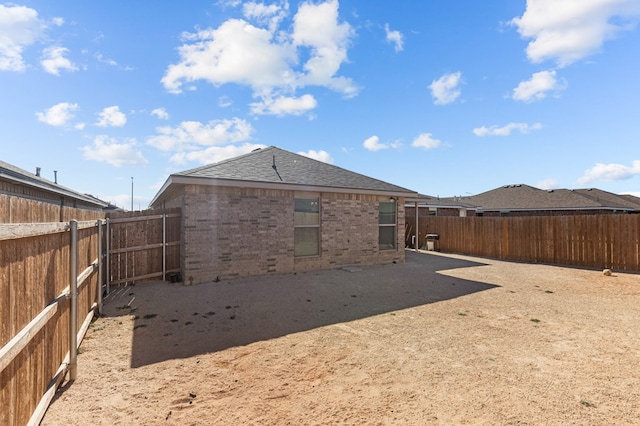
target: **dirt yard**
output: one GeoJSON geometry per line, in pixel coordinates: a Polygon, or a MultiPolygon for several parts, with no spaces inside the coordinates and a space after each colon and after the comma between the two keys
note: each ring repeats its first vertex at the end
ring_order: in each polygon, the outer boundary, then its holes
{"type": "Polygon", "coordinates": [[[617,273],[607,277],[600,271],[511,263],[459,256],[407,252],[407,263],[299,274],[240,279],[189,287],[166,283],[149,283],[117,289],[106,299],[105,315],[92,324],[81,346],[77,382],[64,384],[44,418],[43,425],[308,425],[320,424],[427,425],[474,424],[499,425],[607,425],[640,424],[640,275],[617,273]]]}

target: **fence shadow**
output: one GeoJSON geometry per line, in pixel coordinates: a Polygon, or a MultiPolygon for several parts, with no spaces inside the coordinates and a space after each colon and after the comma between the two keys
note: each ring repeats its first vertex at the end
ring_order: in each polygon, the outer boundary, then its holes
{"type": "Polygon", "coordinates": [[[190,286],[160,282],[146,283],[119,289],[106,299],[105,314],[111,316],[135,314],[131,361],[132,368],[176,358],[185,358],[279,337],[320,327],[359,319],[450,299],[494,288],[491,284],[464,280],[439,274],[443,270],[479,266],[484,264],[448,257],[406,252],[406,263],[358,267],[295,274],[242,278],[230,281],[190,286]]]}

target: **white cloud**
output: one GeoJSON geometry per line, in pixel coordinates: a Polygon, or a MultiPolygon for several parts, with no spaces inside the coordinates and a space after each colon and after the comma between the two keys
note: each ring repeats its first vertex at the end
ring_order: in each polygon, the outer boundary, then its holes
{"type": "Polygon", "coordinates": [[[51,22],[54,23],[52,24],[59,27],[63,25],[64,25],[64,18],[60,17],[54,17],[51,22]]]}
{"type": "Polygon", "coordinates": [[[285,0],[281,5],[273,4],[268,5],[251,1],[243,4],[243,14],[248,20],[253,20],[262,25],[266,25],[271,32],[275,32],[281,22],[288,15],[288,4],[285,0]]]}
{"type": "Polygon", "coordinates": [[[121,127],[125,125],[127,120],[126,115],[120,111],[118,106],[111,106],[103,109],[99,114],[100,120],[95,124],[100,127],[121,127]]]}
{"type": "Polygon", "coordinates": [[[162,80],[165,88],[171,93],[181,93],[183,82],[193,82],[199,80],[205,80],[217,86],[228,83],[235,83],[251,86],[256,92],[267,88],[292,85],[296,77],[289,66],[296,61],[295,51],[290,44],[278,44],[273,42],[273,34],[267,30],[256,27],[242,20],[232,19],[224,22],[219,28],[202,30],[195,34],[183,34],[183,39],[186,43],[179,48],[180,62],[169,66],[162,80]]]}
{"type": "Polygon", "coordinates": [[[188,152],[180,152],[175,154],[171,157],[171,161],[176,164],[185,164],[188,162],[197,162],[203,164],[207,164],[214,163],[248,153],[258,148],[265,148],[267,145],[257,144],[249,144],[247,143],[239,146],[231,145],[210,147],[203,150],[200,150],[188,152]]]}
{"type": "Polygon", "coordinates": [[[233,8],[237,7],[242,4],[242,0],[219,0],[215,2],[215,4],[220,6],[223,8],[229,7],[233,8]]]}
{"type": "Polygon", "coordinates": [[[70,51],[66,48],[58,46],[52,46],[43,50],[43,59],[41,60],[41,64],[45,71],[51,74],[58,76],[60,75],[60,70],[77,71],[78,69],[69,59],[64,56],[70,51]]]}
{"type": "Polygon", "coordinates": [[[329,164],[333,164],[333,159],[329,153],[323,150],[315,151],[317,150],[310,150],[306,152],[298,152],[298,154],[329,164]]]}
{"type": "Polygon", "coordinates": [[[308,94],[302,96],[297,98],[293,97],[287,97],[283,96],[276,99],[272,99],[268,97],[264,97],[261,102],[252,103],[250,104],[252,114],[263,115],[274,115],[278,116],[291,115],[300,115],[313,109],[317,106],[317,102],[313,96],[308,94]]]}
{"type": "Polygon", "coordinates": [[[413,140],[412,145],[413,147],[426,149],[426,150],[433,149],[437,148],[442,145],[441,141],[432,137],[431,133],[422,133],[417,137],[413,140]]]}
{"type": "Polygon", "coordinates": [[[542,180],[535,184],[535,187],[539,188],[544,190],[555,189],[559,188],[559,183],[556,179],[552,178],[547,178],[549,179],[542,180]]]}
{"type": "Polygon", "coordinates": [[[102,53],[98,52],[97,51],[94,55],[94,56],[99,62],[112,66],[118,66],[118,63],[113,59],[109,58],[105,58],[102,53]]]}
{"type": "Polygon", "coordinates": [[[386,40],[394,44],[395,52],[399,52],[403,50],[403,34],[396,30],[390,30],[389,25],[385,23],[386,40]]]}
{"type": "Polygon", "coordinates": [[[376,151],[389,148],[388,147],[388,146],[384,144],[379,142],[379,137],[374,135],[366,139],[363,143],[364,148],[368,149],[367,150],[375,152],[376,151]]]}
{"type": "Polygon", "coordinates": [[[180,60],[176,63],[169,65],[161,81],[168,92],[181,93],[185,84],[203,80],[216,86],[232,83],[251,87],[255,97],[267,102],[281,97],[295,98],[295,90],[305,86],[317,86],[329,88],[348,97],[356,96],[358,89],[350,79],[337,75],[340,67],[347,59],[347,49],[355,32],[348,23],[338,21],[338,0],[328,0],[317,4],[306,2],[302,3],[293,18],[292,30],[278,30],[281,20],[288,12],[288,4],[285,0],[278,5],[268,5],[252,2],[245,4],[243,10],[246,18],[258,21],[255,25],[243,19],[229,19],[216,28],[204,29],[195,33],[183,33],[183,44],[178,49],[180,60]],[[301,63],[301,58],[307,58],[306,62],[301,63]]]}
{"type": "Polygon", "coordinates": [[[488,127],[484,126],[478,128],[474,128],[473,133],[477,136],[481,137],[488,136],[508,136],[514,131],[518,131],[522,134],[526,134],[533,130],[538,130],[542,128],[542,125],[539,123],[535,123],[530,125],[526,123],[515,123],[513,122],[501,127],[495,126],[488,127]]]}
{"type": "Polygon", "coordinates": [[[316,4],[309,2],[302,3],[294,17],[294,21],[292,38],[295,45],[299,47],[308,47],[310,51],[310,57],[303,67],[307,73],[298,78],[298,84],[324,86],[342,93],[349,98],[357,94],[357,89],[349,78],[335,77],[342,63],[347,60],[347,49],[355,33],[349,23],[345,22],[340,23],[338,13],[339,4],[337,0],[328,0],[322,3],[316,4]]]}
{"type": "Polygon", "coordinates": [[[521,82],[513,91],[512,98],[517,101],[530,102],[540,100],[545,98],[548,92],[564,90],[566,87],[566,83],[557,82],[555,69],[550,71],[543,71],[532,74],[531,79],[521,82]]]}
{"type": "Polygon", "coordinates": [[[438,80],[433,80],[429,87],[434,98],[434,103],[438,105],[444,105],[452,103],[460,96],[461,92],[459,88],[462,76],[461,72],[456,72],[454,73],[444,74],[438,80]]]}
{"type": "Polygon", "coordinates": [[[629,179],[640,174],[640,160],[634,160],[631,166],[627,166],[613,163],[609,164],[597,163],[593,168],[586,170],[583,176],[578,179],[578,184],[586,184],[595,181],[603,180],[604,181],[612,181],[629,179]]]}
{"type": "Polygon", "coordinates": [[[217,120],[211,121],[205,124],[197,121],[186,121],[181,123],[176,127],[165,126],[156,128],[158,135],[150,137],[147,141],[148,144],[163,151],[191,151],[196,150],[203,146],[210,146],[223,145],[246,141],[250,139],[253,129],[250,123],[242,119],[234,118],[235,119],[217,120]]]}
{"type": "Polygon", "coordinates": [[[103,135],[99,135],[94,140],[92,146],[85,146],[81,148],[84,154],[84,159],[106,163],[116,167],[120,167],[126,165],[144,165],[149,164],[140,151],[135,149],[137,143],[133,139],[120,143],[116,139],[103,135]]]}
{"type": "Polygon", "coordinates": [[[169,114],[166,110],[165,108],[157,108],[151,111],[152,115],[161,120],[167,120],[170,118],[169,114]]]}
{"type": "Polygon", "coordinates": [[[231,100],[231,99],[226,96],[222,96],[218,98],[218,105],[222,108],[226,108],[232,105],[233,104],[231,100]]]}
{"type": "Polygon", "coordinates": [[[526,50],[527,56],[531,62],[538,63],[548,59],[553,60],[562,67],[600,51],[604,41],[617,35],[620,31],[630,29],[640,16],[640,2],[633,0],[528,0],[523,16],[514,18],[510,22],[524,38],[531,39],[526,50]]]}
{"type": "Polygon", "coordinates": [[[0,70],[11,71],[21,71],[26,68],[22,55],[23,50],[37,41],[43,34],[46,27],[45,23],[39,18],[36,10],[25,6],[7,6],[0,4],[0,70]]]}
{"type": "Polygon", "coordinates": [[[52,126],[65,126],[74,116],[73,112],[79,109],[78,104],[72,103],[62,102],[51,107],[43,112],[36,112],[36,115],[39,121],[43,122],[52,126]]]}

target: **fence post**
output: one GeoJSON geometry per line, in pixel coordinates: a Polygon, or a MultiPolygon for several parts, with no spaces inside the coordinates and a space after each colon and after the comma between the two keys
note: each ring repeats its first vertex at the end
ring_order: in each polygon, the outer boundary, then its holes
{"type": "Polygon", "coordinates": [[[163,261],[162,278],[164,282],[166,279],[166,217],[167,217],[166,213],[163,213],[162,219],[163,229],[162,233],[163,233],[163,261]]]}
{"type": "Polygon", "coordinates": [[[110,228],[110,220],[108,217],[106,220],[106,294],[108,295],[110,292],[110,281],[111,277],[110,264],[110,239],[111,235],[110,228]]]}
{"type": "Polygon", "coordinates": [[[70,249],[70,308],[69,331],[69,381],[75,381],[77,377],[77,345],[78,303],[77,299],[78,295],[77,284],[78,275],[77,271],[78,267],[78,221],[74,219],[70,221],[70,236],[71,240],[70,249]]]}
{"type": "Polygon", "coordinates": [[[98,314],[102,316],[103,308],[102,290],[103,276],[103,259],[104,261],[102,244],[103,232],[102,228],[103,224],[102,219],[97,219],[98,233],[98,282],[97,293],[98,314]]]}

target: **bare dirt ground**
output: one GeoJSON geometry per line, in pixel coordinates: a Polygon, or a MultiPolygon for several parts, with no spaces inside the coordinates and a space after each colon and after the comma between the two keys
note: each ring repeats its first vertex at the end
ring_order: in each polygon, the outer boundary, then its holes
{"type": "Polygon", "coordinates": [[[81,346],[77,382],[64,384],[43,420],[43,425],[229,425],[374,424],[445,425],[454,424],[581,425],[640,424],[640,276],[615,272],[609,278],[598,271],[505,262],[461,256],[407,252],[407,263],[298,274],[248,278],[189,287],[167,283],[149,283],[117,289],[106,300],[105,315],[92,324],[81,346]]]}

